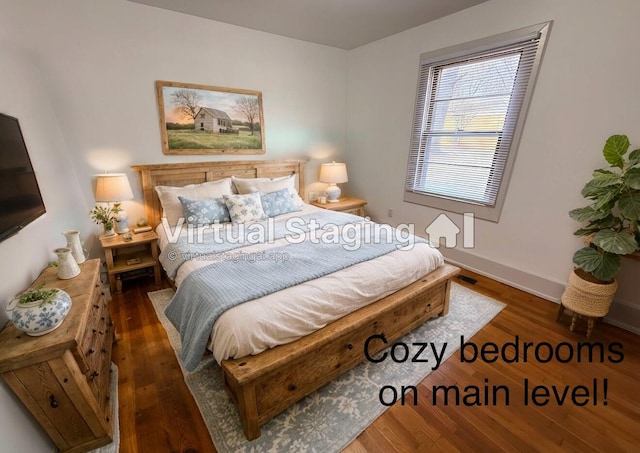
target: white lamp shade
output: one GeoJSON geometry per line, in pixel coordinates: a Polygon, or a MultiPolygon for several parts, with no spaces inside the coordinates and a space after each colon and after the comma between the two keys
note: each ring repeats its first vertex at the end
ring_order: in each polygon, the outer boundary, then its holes
{"type": "Polygon", "coordinates": [[[320,182],[337,184],[338,183],[344,183],[348,181],[347,169],[345,163],[339,163],[334,162],[330,163],[321,164],[319,179],[320,182]]]}
{"type": "Polygon", "coordinates": [[[129,200],[133,198],[133,193],[126,174],[110,174],[98,175],[96,181],[96,202],[120,202],[124,200],[129,200]]]}

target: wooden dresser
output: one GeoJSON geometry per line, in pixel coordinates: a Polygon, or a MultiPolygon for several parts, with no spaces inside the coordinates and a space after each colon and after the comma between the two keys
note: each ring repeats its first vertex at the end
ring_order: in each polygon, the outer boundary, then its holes
{"type": "Polygon", "coordinates": [[[40,337],[31,337],[18,330],[10,321],[0,334],[0,374],[7,383],[48,434],[59,449],[64,452],[83,452],[110,443],[113,437],[112,404],[109,397],[110,381],[111,350],[114,337],[114,328],[100,278],[100,260],[94,259],[80,264],[81,273],[71,280],[59,280],[56,276],[57,268],[48,268],[37,278],[32,288],[44,283],[45,288],[54,287],[65,291],[72,297],[72,306],[67,316],[57,329],[40,337]]]}

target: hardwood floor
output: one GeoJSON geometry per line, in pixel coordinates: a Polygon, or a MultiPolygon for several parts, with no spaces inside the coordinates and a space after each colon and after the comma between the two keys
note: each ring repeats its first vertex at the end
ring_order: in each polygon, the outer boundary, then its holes
{"type": "MultiPolygon", "coordinates": [[[[463,271],[463,275],[477,280],[475,286],[458,280],[463,285],[506,303],[507,307],[470,341],[480,346],[492,342],[501,347],[518,336],[520,344],[519,363],[506,363],[502,358],[490,364],[480,360],[462,364],[459,350],[417,386],[418,405],[393,405],[344,450],[349,453],[371,452],[482,451],[580,451],[629,452],[638,450],[640,443],[640,337],[607,324],[598,324],[588,343],[604,345],[605,361],[568,359],[569,350],[586,341],[580,330],[572,334],[568,329],[568,317],[558,324],[555,320],[557,305],[471,272],[463,271]],[[528,361],[524,363],[523,345],[527,342],[546,342],[559,351],[560,359],[542,363],[533,357],[533,347],[528,350],[528,361]],[[497,391],[496,404],[464,406],[475,402],[471,394],[474,386],[479,389],[484,403],[484,386],[507,386],[509,393],[509,406],[504,400],[504,392],[497,391]],[[444,392],[437,389],[436,405],[432,401],[434,386],[454,386],[461,390],[462,404],[444,404],[444,392]],[[543,384],[549,391],[550,403],[538,406],[532,404],[532,389],[543,384]],[[571,392],[575,386],[593,387],[594,378],[598,383],[597,403],[580,388],[574,394],[576,405],[571,400],[571,392]],[[571,386],[563,404],[556,403],[552,385],[561,399],[566,386],[571,386]],[[529,381],[529,405],[524,404],[524,379],[529,381]],[[606,406],[603,385],[607,381],[606,406]]],[[[140,280],[127,283],[123,294],[113,296],[112,311],[121,338],[113,349],[113,360],[119,368],[119,393],[121,452],[215,452],[214,448],[196,405],[184,382],[176,359],[146,293],[164,287],[140,280]]],[[[548,358],[549,346],[539,347],[541,362],[548,358]]],[[[537,389],[537,403],[543,403],[542,389],[537,389]]]]}

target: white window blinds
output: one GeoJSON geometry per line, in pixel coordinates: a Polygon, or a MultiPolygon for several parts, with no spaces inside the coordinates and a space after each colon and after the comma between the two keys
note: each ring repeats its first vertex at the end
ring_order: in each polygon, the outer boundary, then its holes
{"type": "Polygon", "coordinates": [[[515,137],[522,125],[519,120],[531,90],[532,75],[537,68],[540,56],[541,32],[528,30],[525,36],[510,36],[509,42],[490,46],[483,40],[483,49],[462,53],[458,49],[453,56],[438,55],[436,62],[430,54],[422,55],[405,190],[410,196],[404,200],[416,202],[416,195],[441,198],[489,208],[496,207],[510,155],[514,154],[515,137]]]}

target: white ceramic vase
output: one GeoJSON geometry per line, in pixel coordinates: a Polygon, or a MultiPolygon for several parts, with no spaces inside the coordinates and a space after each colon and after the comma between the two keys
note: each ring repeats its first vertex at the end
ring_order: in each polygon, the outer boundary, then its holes
{"type": "Polygon", "coordinates": [[[71,253],[77,264],[83,263],[86,259],[80,240],[79,231],[77,230],[68,230],[62,233],[65,237],[67,242],[67,246],[71,251],[71,253]]]}
{"type": "Polygon", "coordinates": [[[11,312],[12,320],[16,328],[23,331],[28,335],[33,336],[38,336],[43,335],[52,331],[59,327],[71,308],[72,302],[71,297],[64,291],[56,289],[57,294],[54,300],[49,303],[45,303],[41,300],[20,304],[17,298],[7,304],[6,310],[11,312]]]}
{"type": "Polygon", "coordinates": [[[59,279],[70,279],[76,276],[80,273],[80,269],[77,263],[71,253],[71,249],[67,247],[62,248],[58,248],[54,250],[58,258],[58,271],[57,275],[59,279]]]}

